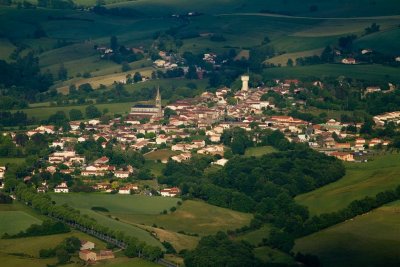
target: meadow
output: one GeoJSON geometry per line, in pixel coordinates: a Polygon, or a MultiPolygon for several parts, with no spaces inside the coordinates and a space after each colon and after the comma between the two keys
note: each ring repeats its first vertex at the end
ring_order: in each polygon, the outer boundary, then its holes
{"type": "Polygon", "coordinates": [[[400,154],[396,153],[392,154],[388,153],[385,155],[381,155],[374,158],[370,161],[366,163],[345,163],[346,173],[344,177],[337,181],[305,194],[300,195],[295,198],[297,203],[307,206],[311,214],[318,214],[332,212],[345,208],[351,201],[363,198],[367,196],[373,196],[380,192],[394,188],[400,184],[400,178],[398,174],[400,173],[400,165],[398,164],[400,159],[400,154]]]}
{"type": "Polygon", "coordinates": [[[318,256],[322,262],[323,266],[329,267],[340,266],[346,267],[355,266],[397,266],[400,261],[399,246],[400,246],[399,233],[399,224],[400,200],[384,206],[355,218],[308,236],[296,240],[294,251],[300,251],[303,253],[310,253],[318,256]]]}
{"type": "Polygon", "coordinates": [[[149,153],[145,154],[145,156],[144,156],[146,160],[151,160],[155,161],[160,160],[167,160],[171,157],[175,155],[180,154],[179,152],[170,150],[168,149],[161,149],[159,150],[153,151],[149,153]]]}
{"type": "Polygon", "coordinates": [[[9,164],[19,164],[24,163],[25,159],[26,158],[10,158],[6,157],[4,158],[0,158],[0,166],[3,166],[9,164]]]}
{"type": "Polygon", "coordinates": [[[275,263],[279,265],[279,264],[283,264],[283,266],[287,265],[291,265],[295,263],[293,258],[289,255],[279,250],[273,249],[269,247],[265,246],[261,247],[258,247],[254,249],[254,253],[256,257],[265,263],[270,263],[274,264],[275,263]]]}
{"type": "Polygon", "coordinates": [[[239,235],[235,237],[235,239],[248,242],[249,243],[255,246],[257,246],[261,243],[264,238],[268,238],[269,235],[272,227],[271,225],[264,225],[259,229],[242,234],[239,235]]]}

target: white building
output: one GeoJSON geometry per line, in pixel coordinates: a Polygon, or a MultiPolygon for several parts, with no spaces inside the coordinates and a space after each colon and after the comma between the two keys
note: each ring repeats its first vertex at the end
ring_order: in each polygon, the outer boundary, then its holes
{"type": "Polygon", "coordinates": [[[54,188],[54,192],[57,193],[69,193],[69,189],[66,183],[64,182],[62,182],[62,183],[54,188]]]}

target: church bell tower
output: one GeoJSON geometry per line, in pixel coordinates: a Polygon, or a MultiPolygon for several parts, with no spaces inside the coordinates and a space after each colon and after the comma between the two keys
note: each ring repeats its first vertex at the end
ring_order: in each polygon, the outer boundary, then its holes
{"type": "Polygon", "coordinates": [[[158,117],[162,117],[163,115],[162,109],[161,98],[159,87],[157,88],[156,103],[156,107],[158,111],[157,114],[158,117]]]}

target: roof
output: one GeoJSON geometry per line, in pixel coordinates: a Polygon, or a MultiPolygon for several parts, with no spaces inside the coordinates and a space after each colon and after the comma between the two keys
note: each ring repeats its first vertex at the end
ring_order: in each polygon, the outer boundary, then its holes
{"type": "Polygon", "coordinates": [[[156,107],[155,105],[143,104],[136,104],[132,107],[139,108],[156,108],[156,107]]]}

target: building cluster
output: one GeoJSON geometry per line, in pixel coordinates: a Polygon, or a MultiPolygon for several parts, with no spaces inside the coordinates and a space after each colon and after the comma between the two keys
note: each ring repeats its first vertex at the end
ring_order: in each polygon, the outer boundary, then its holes
{"type": "Polygon", "coordinates": [[[110,250],[103,250],[95,251],[95,245],[94,243],[90,241],[86,241],[82,240],[81,243],[81,247],[79,253],[79,258],[84,261],[87,262],[94,263],[98,261],[110,259],[116,258],[115,257],[114,253],[110,250]]]}

